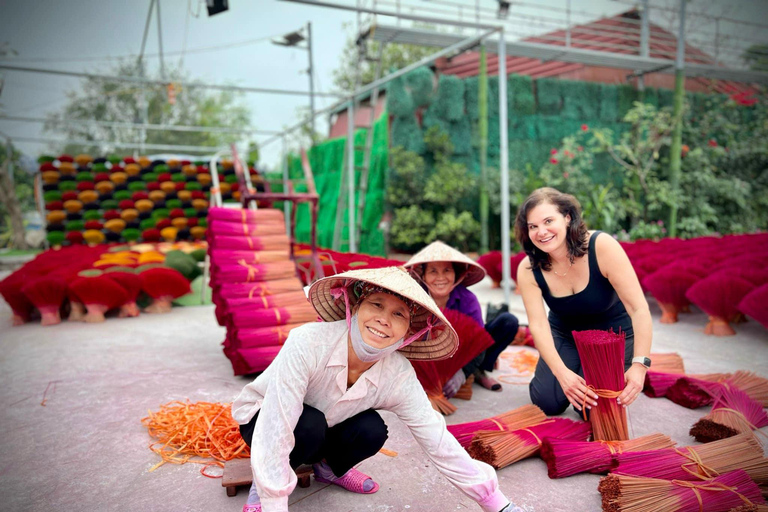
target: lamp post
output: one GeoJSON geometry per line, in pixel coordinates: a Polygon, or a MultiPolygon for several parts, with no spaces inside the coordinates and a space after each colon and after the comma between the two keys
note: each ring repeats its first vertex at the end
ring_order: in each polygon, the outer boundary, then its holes
{"type": "Polygon", "coordinates": [[[302,49],[306,49],[308,52],[309,65],[308,72],[309,77],[310,99],[311,132],[311,136],[314,142],[315,132],[315,105],[314,90],[313,67],[312,34],[311,22],[308,22],[305,28],[286,34],[279,39],[273,39],[272,42],[277,45],[302,49]],[[306,41],[306,46],[299,45],[302,41],[306,41]],[[301,32],[306,29],[306,36],[301,32]]]}

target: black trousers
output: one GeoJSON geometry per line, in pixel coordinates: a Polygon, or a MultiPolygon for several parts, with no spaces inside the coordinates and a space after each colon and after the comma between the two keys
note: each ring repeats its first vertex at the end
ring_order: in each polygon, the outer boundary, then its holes
{"type": "MultiPolygon", "coordinates": [[[[530,397],[533,404],[539,406],[547,416],[556,416],[561,414],[568,408],[569,402],[559,382],[543,359],[541,357],[537,364],[534,377],[529,386],[530,397]]],[[[579,355],[572,334],[561,331],[551,325],[555,347],[565,366],[582,377],[584,376],[579,355]]],[[[630,367],[634,351],[634,338],[631,329],[626,333],[625,344],[625,372],[630,367]]]]}
{"type": "Polygon", "coordinates": [[[482,352],[466,365],[462,368],[467,378],[479,369],[485,371],[493,371],[494,365],[501,352],[513,341],[517,333],[519,326],[519,322],[516,316],[507,312],[501,312],[495,318],[485,325],[486,330],[494,340],[494,344],[482,352]]]}
{"type": "MultiPolygon", "coordinates": [[[[376,454],[383,446],[388,436],[387,426],[379,414],[374,409],[369,409],[347,419],[329,428],[324,414],[315,408],[305,404],[303,411],[294,430],[295,444],[289,456],[289,464],[294,470],[301,465],[318,463],[324,459],[335,475],[341,477],[360,462],[376,454]]],[[[248,424],[240,426],[240,432],[247,445],[251,446],[254,428],[259,415],[258,412],[248,424]]]]}

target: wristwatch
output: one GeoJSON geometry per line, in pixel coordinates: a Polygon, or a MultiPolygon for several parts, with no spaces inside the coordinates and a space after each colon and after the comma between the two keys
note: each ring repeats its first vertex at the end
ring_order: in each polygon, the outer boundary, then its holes
{"type": "Polygon", "coordinates": [[[643,356],[639,356],[632,359],[632,364],[637,363],[641,364],[647,368],[651,368],[651,360],[649,357],[643,356]]]}

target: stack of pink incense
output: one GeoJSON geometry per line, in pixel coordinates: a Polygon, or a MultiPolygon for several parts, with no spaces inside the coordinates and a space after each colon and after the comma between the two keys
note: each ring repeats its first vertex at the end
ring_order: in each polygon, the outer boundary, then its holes
{"type": "Polygon", "coordinates": [[[230,359],[235,375],[249,374],[262,371],[272,362],[292,329],[305,323],[315,321],[318,316],[307,300],[290,253],[290,242],[285,230],[285,220],[282,212],[274,209],[247,210],[239,209],[210,208],[208,235],[211,276],[212,299],[216,306],[216,317],[219,324],[228,328],[224,344],[224,353],[230,359]]]}

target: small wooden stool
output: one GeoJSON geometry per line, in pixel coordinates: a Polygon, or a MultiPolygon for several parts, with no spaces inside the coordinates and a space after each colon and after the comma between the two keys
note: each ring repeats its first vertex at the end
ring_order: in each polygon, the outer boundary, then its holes
{"type": "MultiPolygon", "coordinates": [[[[226,489],[227,496],[232,497],[237,495],[237,487],[242,486],[251,485],[252,481],[252,473],[249,458],[239,458],[225,462],[223,471],[222,484],[226,489]]],[[[310,476],[313,471],[312,467],[308,465],[303,465],[295,470],[298,480],[298,487],[305,488],[310,486],[310,476]]]]}

